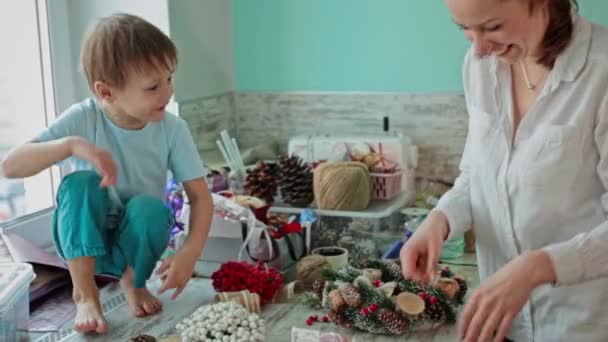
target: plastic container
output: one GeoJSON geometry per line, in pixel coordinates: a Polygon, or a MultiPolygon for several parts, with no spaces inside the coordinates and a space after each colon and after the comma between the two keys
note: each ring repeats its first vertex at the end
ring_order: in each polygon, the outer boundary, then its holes
{"type": "MultiPolygon", "coordinates": [[[[401,192],[398,196],[386,201],[374,201],[366,210],[358,211],[346,211],[318,209],[313,209],[317,215],[318,219],[312,227],[311,246],[312,248],[337,246],[349,250],[349,262],[356,267],[362,262],[371,258],[381,258],[391,247],[396,240],[402,239],[404,231],[399,210],[414,201],[414,193],[406,192],[401,192]]],[[[287,216],[301,214],[304,209],[274,205],[269,211],[274,214],[287,216]]]]}
{"type": "Polygon", "coordinates": [[[27,328],[30,313],[29,310],[29,285],[35,277],[32,266],[26,263],[0,263],[0,341],[17,341],[17,330],[23,330],[27,328]]]}
{"type": "Polygon", "coordinates": [[[412,234],[415,232],[418,227],[426,218],[429,212],[430,211],[426,208],[413,207],[409,207],[401,210],[401,214],[403,215],[403,221],[404,229],[412,234]]]}
{"type": "MultiPolygon", "coordinates": [[[[413,234],[421,223],[422,223],[429,213],[429,209],[413,207],[401,210],[401,214],[403,215],[404,226],[405,230],[413,234]]],[[[464,237],[459,237],[445,242],[440,255],[440,260],[446,260],[455,259],[463,256],[465,248],[465,241],[464,237]]]]}
{"type": "Polygon", "coordinates": [[[354,134],[332,134],[320,133],[299,135],[289,139],[288,150],[289,155],[295,154],[299,156],[306,162],[327,161],[332,162],[350,160],[350,153],[359,151],[365,153],[371,150],[382,153],[386,159],[397,164],[403,170],[401,186],[404,192],[414,191],[415,179],[415,171],[418,165],[418,147],[413,143],[413,139],[409,136],[394,132],[368,135],[354,134]]]}
{"type": "Polygon", "coordinates": [[[382,257],[384,259],[395,259],[399,257],[400,251],[404,245],[411,237],[415,232],[417,228],[422,222],[428,213],[428,210],[424,208],[410,207],[401,210],[403,225],[403,237],[400,239],[395,241],[391,247],[386,251],[382,257]]]}

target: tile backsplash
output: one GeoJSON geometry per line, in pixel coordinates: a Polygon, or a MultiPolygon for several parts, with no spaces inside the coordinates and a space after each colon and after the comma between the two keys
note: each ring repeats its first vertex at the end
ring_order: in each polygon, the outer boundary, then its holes
{"type": "Polygon", "coordinates": [[[188,124],[198,149],[201,154],[205,152],[217,149],[216,141],[221,131],[226,129],[233,137],[236,132],[236,123],[234,109],[234,97],[232,91],[218,95],[193,101],[183,102],[179,104],[179,109],[180,115],[188,124]]]}
{"type": "Polygon", "coordinates": [[[467,117],[464,96],[460,94],[353,93],[251,92],[235,92],[180,105],[180,114],[188,121],[200,151],[215,149],[215,140],[222,129],[227,129],[237,136],[241,146],[253,146],[260,143],[275,142],[285,150],[289,138],[298,134],[335,132],[357,134],[382,134],[384,116],[390,118],[390,131],[398,131],[411,137],[419,149],[418,177],[422,180],[451,183],[458,174],[458,167],[465,141],[467,126],[467,117]]]}

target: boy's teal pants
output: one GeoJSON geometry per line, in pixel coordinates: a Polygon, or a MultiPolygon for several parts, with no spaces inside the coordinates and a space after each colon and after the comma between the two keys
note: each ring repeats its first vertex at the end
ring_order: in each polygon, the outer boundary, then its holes
{"type": "Polygon", "coordinates": [[[110,202],[107,189],[100,186],[101,177],[92,171],[77,171],[66,176],[60,186],[57,197],[57,208],[54,215],[53,226],[55,245],[60,256],[65,260],[87,256],[95,257],[95,273],[120,278],[129,265],[135,272],[135,287],[142,288],[152,273],[157,262],[166,248],[170,237],[171,213],[161,200],[147,195],[139,195],[132,198],[127,202],[122,214],[117,219],[116,225],[108,221],[110,202]]]}

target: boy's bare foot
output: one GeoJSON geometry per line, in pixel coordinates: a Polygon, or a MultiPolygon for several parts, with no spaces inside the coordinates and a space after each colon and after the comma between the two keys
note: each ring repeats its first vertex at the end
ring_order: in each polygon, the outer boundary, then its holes
{"type": "Polygon", "coordinates": [[[105,334],[107,331],[108,325],[102,313],[98,290],[96,289],[82,290],[74,290],[74,301],[76,305],[76,314],[74,322],[73,329],[82,333],[95,332],[99,334],[105,334]]]}
{"type": "Polygon", "coordinates": [[[159,300],[155,297],[145,288],[134,288],[134,276],[132,268],[128,268],[123,275],[120,282],[122,288],[124,292],[129,306],[134,316],[139,317],[143,317],[156,314],[162,310],[162,306],[159,300]]]}

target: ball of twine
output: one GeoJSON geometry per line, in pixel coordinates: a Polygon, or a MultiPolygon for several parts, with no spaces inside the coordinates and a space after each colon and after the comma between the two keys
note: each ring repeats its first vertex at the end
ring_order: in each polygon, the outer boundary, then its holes
{"type": "Polygon", "coordinates": [[[338,163],[324,163],[317,167],[314,172],[313,184],[315,197],[318,207],[322,209],[337,210],[364,210],[369,206],[371,199],[372,185],[369,173],[368,168],[365,164],[358,162],[340,162],[338,163]]]}
{"type": "Polygon", "coordinates": [[[309,255],[303,258],[297,263],[296,268],[297,280],[299,281],[302,288],[305,289],[311,290],[313,284],[315,280],[323,279],[323,270],[330,267],[330,265],[324,256],[315,254],[316,255],[309,255]]]}

